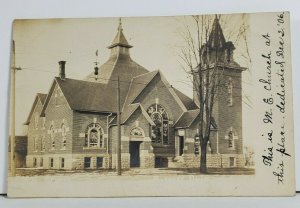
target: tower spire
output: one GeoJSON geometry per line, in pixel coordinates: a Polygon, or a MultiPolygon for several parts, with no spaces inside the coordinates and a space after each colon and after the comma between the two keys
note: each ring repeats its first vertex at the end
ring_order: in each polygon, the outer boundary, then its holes
{"type": "Polygon", "coordinates": [[[123,31],[122,25],[122,21],[120,16],[119,21],[118,31],[123,31]]]}
{"type": "Polygon", "coordinates": [[[212,29],[209,36],[208,45],[209,46],[212,48],[222,48],[224,45],[226,41],[220,24],[218,15],[216,13],[215,18],[212,27],[212,29]]]}
{"type": "Polygon", "coordinates": [[[123,33],[122,21],[120,17],[119,20],[119,21],[117,33],[111,45],[107,47],[110,49],[118,46],[127,48],[131,48],[133,46],[129,45],[129,44],[125,37],[123,33]]]}

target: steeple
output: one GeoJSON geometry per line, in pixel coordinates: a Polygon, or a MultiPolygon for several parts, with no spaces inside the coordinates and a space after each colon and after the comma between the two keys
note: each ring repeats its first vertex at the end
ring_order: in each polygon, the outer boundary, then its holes
{"type": "Polygon", "coordinates": [[[119,18],[119,23],[117,33],[111,45],[107,47],[110,49],[114,48],[118,46],[126,48],[130,48],[134,47],[130,45],[129,44],[125,37],[123,33],[123,30],[121,18],[119,18]]]}
{"type": "Polygon", "coordinates": [[[216,15],[213,23],[211,32],[209,36],[208,42],[207,43],[210,48],[222,48],[226,42],[221,26],[219,22],[219,17],[216,15]]]}

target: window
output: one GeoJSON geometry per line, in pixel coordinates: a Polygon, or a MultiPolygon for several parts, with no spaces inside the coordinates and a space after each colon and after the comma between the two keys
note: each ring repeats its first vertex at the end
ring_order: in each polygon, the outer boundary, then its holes
{"type": "Polygon", "coordinates": [[[54,149],[55,147],[55,132],[54,127],[52,124],[50,127],[50,134],[51,144],[51,148],[54,149]]]}
{"type": "Polygon", "coordinates": [[[100,125],[101,124],[95,123],[91,123],[87,128],[85,138],[85,147],[91,147],[89,148],[98,147],[103,147],[104,145],[103,130],[100,125]]]}
{"type": "Polygon", "coordinates": [[[49,167],[50,165],[50,168],[53,168],[54,166],[54,159],[52,158],[51,157],[49,161],[50,161],[49,167]]]}
{"type": "Polygon", "coordinates": [[[33,158],[33,167],[37,167],[37,158],[33,158]]]}
{"type": "Polygon", "coordinates": [[[65,159],[63,158],[61,158],[60,165],[61,168],[63,169],[65,166],[65,159]]]}
{"type": "Polygon", "coordinates": [[[151,127],[151,135],[152,141],[153,143],[164,144],[168,144],[169,142],[169,138],[168,140],[169,134],[169,123],[168,116],[166,111],[161,105],[156,103],[156,104],[151,105],[147,110],[148,115],[150,116],[155,125],[151,127]]]}
{"type": "Polygon", "coordinates": [[[96,162],[97,168],[102,168],[103,166],[103,157],[97,157],[96,162]]]}
{"type": "Polygon", "coordinates": [[[66,147],[66,127],[64,123],[63,122],[61,126],[62,140],[62,146],[64,150],[66,147]]]}
{"type": "Polygon", "coordinates": [[[36,130],[38,127],[39,118],[39,114],[37,111],[35,114],[35,120],[34,118],[35,125],[36,130]]]}
{"type": "Polygon", "coordinates": [[[231,130],[228,134],[228,148],[233,148],[234,144],[233,136],[233,132],[231,130]]]}
{"type": "Polygon", "coordinates": [[[228,100],[228,106],[232,106],[233,104],[233,85],[232,80],[233,79],[229,78],[227,85],[228,100]]]}
{"type": "Polygon", "coordinates": [[[37,151],[38,149],[38,143],[37,138],[34,138],[33,141],[33,151],[37,151]]]}
{"type": "Polygon", "coordinates": [[[229,166],[231,167],[234,167],[235,165],[235,157],[229,157],[229,164],[230,162],[229,166]]]}
{"type": "Polygon", "coordinates": [[[43,167],[43,158],[40,158],[40,167],[43,167]]]}
{"type": "Polygon", "coordinates": [[[41,139],[41,151],[45,151],[45,138],[44,135],[41,139]]]}
{"type": "Polygon", "coordinates": [[[62,94],[61,90],[58,88],[57,88],[54,95],[55,97],[55,105],[58,106],[61,104],[61,98],[60,97],[62,94]]]}
{"type": "Polygon", "coordinates": [[[84,168],[87,169],[91,167],[91,157],[84,157],[84,168]]]}

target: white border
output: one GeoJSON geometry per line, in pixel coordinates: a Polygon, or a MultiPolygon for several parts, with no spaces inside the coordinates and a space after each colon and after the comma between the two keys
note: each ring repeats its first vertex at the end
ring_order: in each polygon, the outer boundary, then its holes
{"type": "MultiPolygon", "coordinates": [[[[196,14],[208,13],[257,12],[278,11],[287,10],[291,12],[292,47],[292,54],[294,94],[294,109],[295,127],[299,126],[300,122],[300,94],[298,90],[300,87],[300,83],[295,79],[300,76],[300,71],[295,69],[300,68],[300,59],[298,58],[300,53],[300,40],[299,36],[300,32],[300,11],[300,1],[296,0],[275,0],[269,1],[253,0],[249,1],[225,0],[187,0],[183,1],[179,0],[163,0],[165,1],[155,0],[150,1],[142,0],[133,0],[129,1],[115,0],[108,1],[100,0],[91,0],[87,1],[73,0],[49,0],[45,1],[29,0],[9,0],[11,1],[0,0],[0,32],[1,36],[0,41],[0,68],[1,72],[0,81],[0,109],[2,113],[0,120],[1,131],[0,136],[0,193],[6,193],[6,169],[7,153],[8,117],[8,99],[2,99],[8,97],[9,69],[10,40],[11,36],[11,28],[13,19],[20,18],[49,18],[60,17],[64,18],[79,17],[123,16],[148,16],[171,15],[196,14]]],[[[299,143],[298,138],[300,134],[299,129],[295,128],[295,146],[299,147],[299,143]]],[[[296,162],[297,178],[300,182],[300,167],[299,162],[296,162]]],[[[300,160],[300,150],[296,147],[296,161],[300,160]]],[[[300,184],[298,181],[296,190],[300,190],[300,184]]]]}

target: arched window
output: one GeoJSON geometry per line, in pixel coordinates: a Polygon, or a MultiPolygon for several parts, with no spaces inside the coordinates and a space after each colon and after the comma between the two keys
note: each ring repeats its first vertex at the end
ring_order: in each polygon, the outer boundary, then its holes
{"type": "Polygon", "coordinates": [[[64,123],[62,123],[61,126],[62,141],[62,147],[65,148],[66,146],[66,127],[64,123]]]}
{"type": "Polygon", "coordinates": [[[55,147],[55,132],[54,127],[55,126],[51,125],[49,130],[50,132],[51,146],[52,149],[56,148],[55,147]]]}
{"type": "Polygon", "coordinates": [[[155,125],[151,127],[151,135],[152,141],[153,143],[168,144],[169,142],[169,121],[167,113],[165,109],[160,105],[156,103],[156,104],[151,105],[147,110],[148,115],[150,116],[155,125]]]}
{"type": "Polygon", "coordinates": [[[229,131],[228,136],[228,148],[233,148],[234,146],[234,140],[233,135],[233,131],[229,131]]]}
{"type": "Polygon", "coordinates": [[[103,147],[104,145],[103,130],[100,125],[101,124],[96,123],[92,123],[87,127],[85,139],[85,146],[88,147],[103,147]]]}
{"type": "Polygon", "coordinates": [[[236,133],[233,129],[232,127],[226,132],[228,132],[225,136],[226,141],[227,139],[227,143],[228,145],[227,144],[228,149],[235,149],[235,140],[239,139],[238,138],[236,133]]]}

